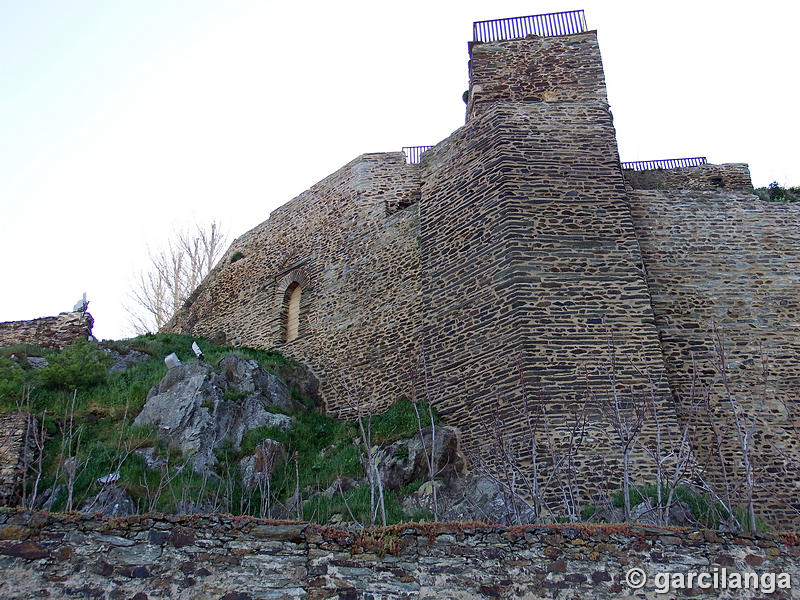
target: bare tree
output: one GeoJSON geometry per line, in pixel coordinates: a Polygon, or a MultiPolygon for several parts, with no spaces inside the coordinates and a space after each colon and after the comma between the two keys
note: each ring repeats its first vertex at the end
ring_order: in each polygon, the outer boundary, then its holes
{"type": "Polygon", "coordinates": [[[578,522],[580,514],[580,507],[576,461],[586,434],[587,411],[585,402],[578,402],[572,416],[564,419],[564,427],[559,429],[563,435],[559,440],[551,425],[545,398],[539,394],[533,402],[529,400],[521,362],[517,366],[520,381],[522,406],[516,410],[516,418],[525,424],[525,429],[514,439],[507,434],[507,424],[496,412],[491,422],[483,424],[489,444],[480,451],[469,452],[469,457],[476,471],[493,482],[502,493],[509,524],[521,524],[528,521],[538,523],[558,520],[562,516],[549,504],[554,501],[563,505],[564,515],[571,522],[578,522]]]}
{"type": "Polygon", "coordinates": [[[130,295],[131,304],[127,307],[131,324],[136,333],[141,333],[157,331],[172,317],[211,269],[223,253],[226,236],[215,221],[205,228],[199,226],[177,232],[166,248],[157,253],[149,252],[150,266],[148,270],[139,272],[130,295]]]}
{"type": "Polygon", "coordinates": [[[413,362],[408,374],[410,384],[411,402],[415,413],[418,433],[425,457],[428,474],[428,480],[431,486],[433,505],[434,520],[439,521],[439,512],[437,486],[435,480],[441,471],[437,465],[436,444],[436,427],[432,404],[432,398],[428,384],[427,369],[424,357],[420,357],[417,361],[413,362]],[[417,385],[420,375],[417,366],[418,361],[421,366],[421,374],[427,410],[427,419],[429,423],[431,436],[430,449],[426,444],[417,394],[417,385]]]}
{"type": "MultiPolygon", "coordinates": [[[[736,394],[729,373],[730,369],[728,352],[719,326],[712,322],[711,331],[713,345],[711,363],[721,387],[721,398],[712,401],[712,384],[705,385],[700,399],[692,409],[697,448],[702,443],[708,450],[706,457],[709,463],[695,473],[695,484],[698,489],[712,496],[722,506],[730,526],[740,530],[745,523],[735,515],[733,508],[743,503],[747,527],[752,531],[756,530],[755,493],[765,483],[762,477],[765,473],[765,456],[762,449],[757,446],[757,437],[767,428],[762,416],[766,413],[768,365],[762,349],[762,375],[764,387],[761,397],[746,403],[736,394]],[[735,464],[741,459],[741,469],[735,464]]],[[[698,369],[693,359],[693,372],[698,369]]]]}
{"type": "Polygon", "coordinates": [[[360,439],[354,439],[353,441],[365,472],[370,489],[370,525],[374,525],[380,512],[382,526],[387,524],[383,483],[376,456],[373,450],[372,441],[372,410],[364,407],[358,387],[339,377],[340,387],[344,389],[345,398],[351,409],[355,412],[359,429],[360,439]]]}
{"type": "Polygon", "coordinates": [[[59,470],[63,470],[65,477],[65,482],[67,490],[67,497],[64,510],[68,512],[74,509],[74,491],[76,479],[88,467],[88,461],[86,457],[82,458],[79,457],[84,426],[75,424],[75,414],[77,395],[77,390],[73,390],[73,394],[68,415],[59,425],[62,437],[61,450],[55,480],[59,480],[59,470]]]}
{"type": "MultiPolygon", "coordinates": [[[[756,531],[756,522],[754,502],[754,494],[756,483],[756,475],[754,461],[754,449],[755,434],[759,424],[758,411],[754,410],[748,415],[741,404],[734,396],[728,374],[728,366],[727,355],[721,333],[716,324],[712,322],[712,331],[714,346],[714,355],[713,366],[721,378],[727,402],[730,407],[743,464],[744,474],[745,499],[750,531],[756,531]]],[[[766,372],[764,378],[766,382],[766,372]]]]}
{"type": "MultiPolygon", "coordinates": [[[[625,521],[631,521],[631,511],[630,492],[632,479],[631,468],[631,458],[644,424],[646,408],[645,402],[638,401],[632,389],[629,400],[625,399],[617,378],[617,366],[616,351],[609,331],[607,333],[607,364],[606,373],[609,388],[608,393],[603,395],[599,403],[600,408],[604,416],[611,426],[622,454],[622,481],[625,521]]],[[[595,394],[589,390],[590,396],[595,394]]]]}
{"type": "Polygon", "coordinates": [[[33,413],[31,402],[31,386],[26,384],[23,388],[22,396],[17,400],[17,411],[23,419],[25,430],[22,448],[22,492],[21,505],[26,508],[34,508],[38,495],[38,488],[44,472],[43,466],[46,437],[45,423],[47,416],[46,409],[38,421],[33,413]],[[31,485],[28,480],[29,470],[33,481],[31,485]]]}

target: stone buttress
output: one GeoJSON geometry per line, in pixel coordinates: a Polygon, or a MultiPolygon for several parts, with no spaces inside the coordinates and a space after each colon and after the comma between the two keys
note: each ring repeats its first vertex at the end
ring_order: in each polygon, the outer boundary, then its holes
{"type": "MultiPolygon", "coordinates": [[[[612,431],[599,417],[600,402],[609,398],[610,343],[615,352],[618,389],[628,404],[648,396],[647,371],[654,383],[653,397],[664,424],[676,425],[641,256],[623,180],[595,31],[580,34],[472,44],[467,125],[423,156],[420,213],[421,278],[423,321],[421,336],[435,398],[445,419],[465,429],[468,448],[496,455],[487,423],[497,417],[506,435],[520,443],[521,460],[531,460],[522,403],[522,378],[530,403],[545,402],[556,442],[563,441],[567,430],[585,403],[590,434],[581,457],[581,481],[595,491],[616,474],[620,453],[612,431]]],[[[654,434],[652,426],[646,425],[644,439],[654,434]]]]}

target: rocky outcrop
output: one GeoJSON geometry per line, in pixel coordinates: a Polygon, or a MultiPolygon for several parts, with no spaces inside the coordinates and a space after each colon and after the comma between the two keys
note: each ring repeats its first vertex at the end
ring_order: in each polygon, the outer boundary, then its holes
{"type": "Polygon", "coordinates": [[[132,499],[126,490],[120,486],[114,485],[104,485],[99,493],[87,499],[80,509],[80,512],[99,514],[109,517],[117,517],[131,515],[137,513],[136,508],[132,499]]]}
{"type": "Polygon", "coordinates": [[[94,321],[92,316],[85,312],[68,312],[52,317],[46,317],[25,321],[13,321],[0,323],[0,347],[10,346],[18,344],[29,344],[52,348],[63,348],[80,338],[87,339],[91,334],[94,321]]]}
{"type": "Polygon", "coordinates": [[[109,373],[123,371],[136,364],[139,364],[151,359],[153,357],[148,353],[132,349],[128,349],[122,352],[118,348],[104,347],[103,350],[111,356],[112,362],[108,370],[109,373]]]}
{"type": "Polygon", "coordinates": [[[277,441],[270,439],[265,439],[256,446],[254,455],[243,458],[239,463],[239,468],[241,475],[243,486],[247,489],[251,489],[265,484],[277,467],[284,463],[286,458],[286,453],[282,445],[277,441]]]}
{"type": "Polygon", "coordinates": [[[260,396],[263,400],[268,400],[268,406],[273,406],[285,411],[290,411],[292,407],[290,399],[290,393],[286,385],[279,378],[263,369],[255,360],[246,359],[234,354],[228,354],[219,363],[220,370],[225,379],[228,393],[243,394],[250,396],[260,396]]]}
{"type": "Polygon", "coordinates": [[[528,523],[535,520],[534,511],[523,500],[511,496],[493,479],[486,476],[468,475],[450,481],[446,484],[440,481],[426,482],[413,494],[403,499],[402,506],[406,514],[413,515],[422,511],[431,514],[438,514],[440,521],[476,521],[509,525],[519,523],[528,523]],[[436,499],[434,500],[434,485],[436,489],[436,499]],[[437,505],[434,513],[434,501],[437,505]]]}
{"type": "Polygon", "coordinates": [[[289,389],[305,400],[310,402],[312,406],[322,406],[322,399],[320,393],[320,381],[308,366],[292,363],[273,365],[271,368],[286,384],[289,389]]]}
{"type": "Polygon", "coordinates": [[[428,460],[431,459],[435,478],[449,481],[466,471],[466,460],[461,453],[459,429],[447,426],[437,426],[433,437],[431,427],[424,428],[422,434],[399,440],[387,445],[378,447],[375,457],[383,484],[388,489],[397,490],[415,481],[429,480],[429,471],[428,460]],[[431,442],[435,437],[435,444],[431,442]]]}
{"type": "Polygon", "coordinates": [[[262,426],[289,427],[291,420],[287,415],[273,412],[291,407],[288,389],[276,376],[267,372],[254,361],[228,354],[220,363],[221,373],[217,373],[211,365],[196,360],[170,369],[158,385],[150,391],[146,404],[134,421],[134,425],[153,425],[164,442],[190,456],[194,468],[201,471],[209,470],[217,461],[213,450],[227,443],[238,450],[245,431],[262,426]]]}

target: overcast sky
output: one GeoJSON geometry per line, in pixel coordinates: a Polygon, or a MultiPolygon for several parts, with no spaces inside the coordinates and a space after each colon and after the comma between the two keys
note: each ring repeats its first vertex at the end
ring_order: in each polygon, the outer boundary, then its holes
{"type": "Polygon", "coordinates": [[[435,144],[463,124],[465,107],[460,96],[467,87],[467,47],[472,21],[584,8],[589,29],[597,29],[622,161],[705,155],[712,162],[749,162],[755,185],[800,185],[800,120],[797,115],[800,5],[796,0],[752,3],[710,2],[527,2],[505,1],[300,2],[176,0],[0,0],[0,321],[27,319],[67,311],[86,290],[98,338],[120,338],[130,333],[123,307],[135,273],[147,265],[147,248],[158,249],[176,228],[219,220],[233,238],[268,218],[268,213],[363,152],[398,151],[402,146],[435,144]]]}

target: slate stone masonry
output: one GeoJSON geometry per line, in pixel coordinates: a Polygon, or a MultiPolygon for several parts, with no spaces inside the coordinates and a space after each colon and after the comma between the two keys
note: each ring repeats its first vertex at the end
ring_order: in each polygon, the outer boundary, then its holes
{"type": "MultiPolygon", "coordinates": [[[[8,600],[42,597],[88,597],[101,599],[254,600],[258,598],[357,599],[385,600],[449,598],[617,598],[629,595],[644,598],[663,598],[657,587],[657,573],[753,573],[762,582],[764,575],[786,573],[793,588],[800,584],[800,549],[796,537],[720,533],[712,531],[631,526],[583,527],[561,526],[504,528],[473,524],[436,524],[399,526],[384,530],[347,530],[297,523],[280,523],[227,515],[185,516],[143,515],[110,520],[89,516],[20,512],[0,511],[0,596],[8,600]],[[649,580],[641,590],[633,590],[625,581],[627,571],[641,567],[649,580]]],[[[750,589],[742,597],[791,598],[791,589],[776,589],[771,595],[750,589]]],[[[689,590],[674,589],[674,595],[716,592],[693,585],[689,590]]]]}

